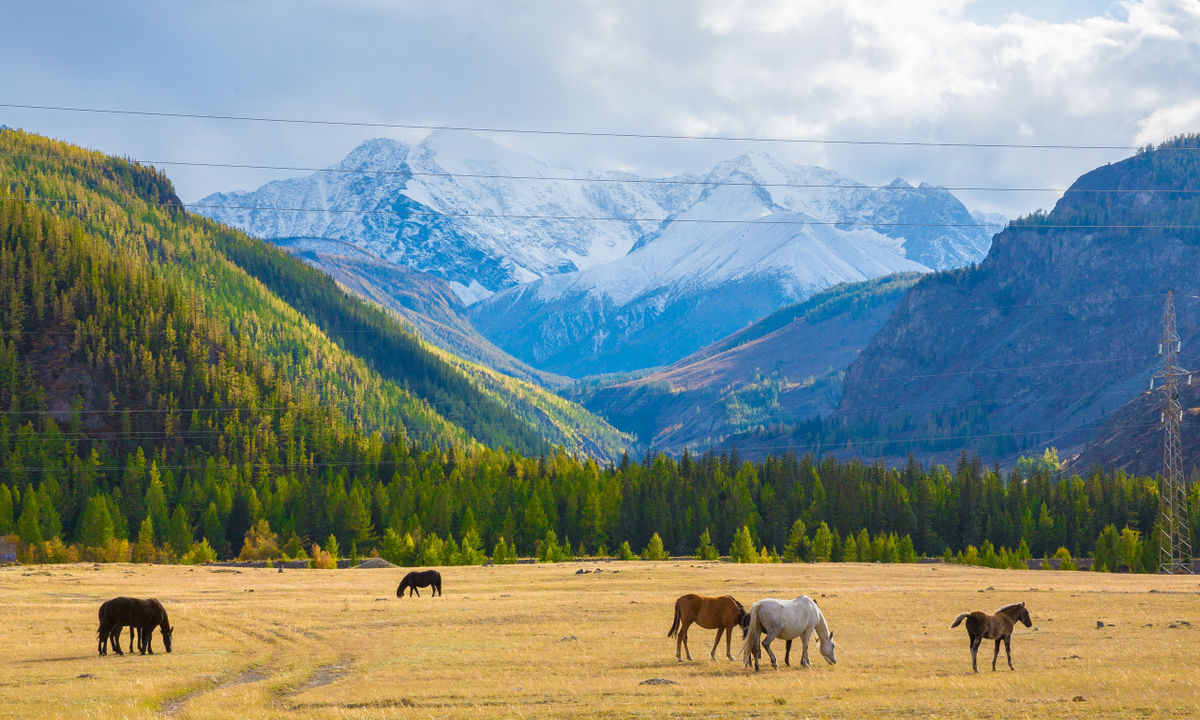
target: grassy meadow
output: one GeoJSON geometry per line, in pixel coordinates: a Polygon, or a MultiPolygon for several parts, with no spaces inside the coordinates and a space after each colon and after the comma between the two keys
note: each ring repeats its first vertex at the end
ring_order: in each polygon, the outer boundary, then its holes
{"type": "Polygon", "coordinates": [[[0,679],[1,715],[16,718],[547,718],[570,717],[656,718],[937,717],[941,718],[1196,717],[1200,712],[1200,578],[987,569],[963,566],[838,564],[746,565],[698,562],[578,562],[560,564],[444,568],[444,597],[395,598],[402,570],[301,570],[86,564],[0,568],[0,600],[11,640],[0,679]],[[812,644],[813,668],[806,669],[783,666],[783,642],[775,643],[782,669],[754,672],[726,659],[708,660],[714,632],[692,627],[690,644],[695,663],[675,661],[675,640],[667,638],[675,597],[686,592],[734,595],[747,606],[761,597],[789,598],[805,592],[817,599],[835,634],[839,664],[829,667],[812,644]],[[165,654],[156,631],[154,656],[97,656],[97,609],[102,600],[121,594],[162,599],[175,628],[173,653],[165,654]],[[978,676],[971,672],[965,629],[947,627],[960,611],[988,610],[1019,600],[1027,602],[1035,627],[1017,629],[1012,644],[1016,671],[990,669],[991,642],[983,642],[978,676]],[[641,685],[655,677],[675,684],[641,685]],[[579,567],[604,571],[577,575],[579,567]]]}

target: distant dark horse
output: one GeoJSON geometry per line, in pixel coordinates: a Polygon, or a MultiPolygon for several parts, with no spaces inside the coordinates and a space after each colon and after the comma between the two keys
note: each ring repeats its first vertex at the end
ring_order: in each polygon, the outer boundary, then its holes
{"type": "MultiPolygon", "coordinates": [[[[100,629],[98,630],[99,654],[103,656],[107,654],[107,647],[110,641],[116,654],[122,655],[123,653],[120,647],[120,634],[125,624],[115,621],[118,614],[124,618],[128,613],[124,610],[117,610],[130,600],[130,598],[120,597],[105,601],[98,610],[100,629]],[[105,628],[109,629],[105,633],[105,628]]],[[[134,647],[134,639],[135,627],[130,625],[130,637],[129,646],[131,653],[134,647]]]]}
{"type": "Polygon", "coordinates": [[[410,591],[410,596],[413,594],[420,595],[416,588],[432,586],[434,595],[442,595],[441,589],[442,581],[439,571],[434,570],[409,572],[403,579],[396,592],[397,597],[402,597],[406,588],[410,591]]]}
{"type": "Polygon", "coordinates": [[[965,619],[969,636],[973,670],[978,673],[976,660],[978,649],[983,639],[994,639],[995,643],[992,667],[994,672],[1001,642],[1003,640],[1010,670],[1014,670],[1011,659],[1010,639],[1016,622],[1022,622],[1027,628],[1032,625],[1031,618],[1023,602],[1003,606],[992,615],[979,611],[959,614],[950,627],[955,628],[965,619]]]}
{"type": "Polygon", "coordinates": [[[123,654],[119,645],[119,635],[122,628],[128,625],[131,629],[131,641],[130,652],[132,652],[133,631],[137,629],[138,641],[138,649],[141,654],[152,653],[152,639],[154,628],[159,627],[163,637],[163,643],[167,653],[171,652],[173,628],[170,626],[167,614],[161,603],[155,599],[140,599],[125,597],[118,597],[103,603],[100,609],[98,634],[100,655],[106,654],[105,640],[112,640],[114,651],[118,654],[123,654]]]}

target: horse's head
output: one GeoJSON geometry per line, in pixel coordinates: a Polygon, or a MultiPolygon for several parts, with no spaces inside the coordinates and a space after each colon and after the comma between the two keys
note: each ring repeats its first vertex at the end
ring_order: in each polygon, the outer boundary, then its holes
{"type": "Polygon", "coordinates": [[[1031,619],[1028,611],[1023,602],[1021,602],[1017,618],[1017,619],[1027,627],[1032,625],[1031,619]]]}
{"type": "Polygon", "coordinates": [[[831,630],[828,637],[820,641],[820,652],[822,656],[829,664],[833,665],[837,663],[836,657],[835,646],[833,639],[833,633],[831,630]]]}
{"type": "Polygon", "coordinates": [[[173,628],[164,623],[161,629],[163,643],[167,652],[170,653],[172,649],[172,640],[173,628]]]}

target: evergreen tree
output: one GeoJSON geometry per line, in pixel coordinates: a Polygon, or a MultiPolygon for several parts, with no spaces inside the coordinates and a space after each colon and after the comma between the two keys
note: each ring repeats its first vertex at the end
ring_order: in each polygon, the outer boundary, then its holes
{"type": "Polygon", "coordinates": [[[105,547],[113,537],[113,524],[105,498],[101,495],[94,495],[88,499],[81,523],[80,538],[82,545],[86,548],[96,549],[105,547]]]}
{"type": "Polygon", "coordinates": [[[137,542],[134,552],[134,561],[141,563],[150,563],[154,561],[155,556],[154,533],[153,525],[151,516],[147,515],[140,526],[137,538],[137,542]]]}
{"type": "Polygon", "coordinates": [[[326,541],[324,548],[323,548],[335,562],[341,558],[341,552],[339,543],[335,535],[330,534],[326,541]]]}
{"type": "Polygon", "coordinates": [[[819,562],[830,562],[832,554],[832,547],[833,537],[827,524],[822,520],[813,538],[813,559],[819,562]]]}
{"type": "Polygon", "coordinates": [[[1115,557],[1121,568],[1128,572],[1147,572],[1151,570],[1145,567],[1142,561],[1143,553],[1143,545],[1140,534],[1127,526],[1122,529],[1116,546],[1115,557]]]}
{"type": "Polygon", "coordinates": [[[26,491],[22,510],[18,518],[17,527],[19,538],[22,543],[40,546],[43,541],[40,523],[40,515],[36,493],[26,491]]]}
{"type": "Polygon", "coordinates": [[[636,560],[637,556],[633,552],[628,542],[629,541],[623,541],[619,547],[617,553],[618,560],[627,561],[636,560]]]}
{"type": "Polygon", "coordinates": [[[759,561],[759,553],[755,550],[754,543],[749,530],[748,526],[743,525],[736,533],[729,552],[730,560],[737,563],[754,563],[759,561]]]}
{"type": "Polygon", "coordinates": [[[407,534],[401,535],[393,528],[388,528],[384,534],[379,554],[386,560],[401,567],[411,566],[414,562],[416,553],[415,544],[411,535],[407,534]]]}
{"type": "Polygon", "coordinates": [[[719,552],[712,543],[711,537],[708,529],[706,527],[700,538],[700,544],[694,553],[697,559],[709,561],[714,561],[719,559],[719,552]]]}
{"type": "Polygon", "coordinates": [[[796,519],[790,528],[783,556],[783,562],[797,562],[806,561],[810,555],[811,549],[807,534],[807,529],[802,519],[796,519]]]}
{"type": "Polygon", "coordinates": [[[4,484],[0,484],[0,536],[8,535],[14,531],[15,527],[13,512],[14,505],[12,495],[8,487],[4,484]]]}
{"type": "Polygon", "coordinates": [[[669,559],[668,553],[665,551],[662,540],[659,533],[655,532],[650,539],[641,556],[643,560],[660,561],[669,559]]]}
{"type": "Polygon", "coordinates": [[[186,511],[182,505],[177,505],[171,516],[167,540],[170,547],[177,557],[183,556],[190,548],[194,539],[192,529],[188,520],[186,511]]]}
{"type": "Polygon", "coordinates": [[[420,566],[439,566],[445,564],[445,560],[443,552],[444,548],[444,542],[434,533],[430,533],[421,539],[419,553],[420,566]]]}
{"type": "Polygon", "coordinates": [[[843,544],[843,562],[858,562],[858,557],[857,544],[853,535],[848,533],[843,544]]]}

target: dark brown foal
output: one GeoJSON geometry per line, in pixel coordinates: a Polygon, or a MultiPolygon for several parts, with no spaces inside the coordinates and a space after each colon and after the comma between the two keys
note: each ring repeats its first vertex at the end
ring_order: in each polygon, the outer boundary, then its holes
{"type": "Polygon", "coordinates": [[[744,639],[747,631],[749,616],[739,602],[731,596],[710,597],[693,594],[687,594],[678,598],[675,605],[674,623],[668,633],[668,637],[677,637],[677,660],[682,661],[681,650],[685,651],[689,661],[693,660],[687,645],[688,629],[693,622],[703,628],[718,630],[710,656],[714,660],[717,647],[723,632],[726,637],[726,653],[729,660],[734,659],[731,653],[731,638],[733,629],[740,625],[744,639]]]}
{"type": "Polygon", "coordinates": [[[1003,640],[1010,670],[1015,670],[1011,658],[1010,639],[1016,622],[1022,622],[1027,628],[1032,625],[1030,617],[1024,603],[1020,602],[1002,607],[992,615],[979,611],[959,614],[950,627],[955,628],[965,619],[969,637],[973,671],[977,672],[977,652],[983,638],[995,640],[992,670],[996,670],[996,662],[1001,642],[1003,640]]]}

